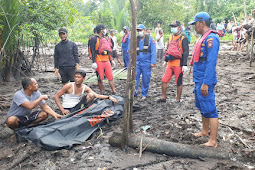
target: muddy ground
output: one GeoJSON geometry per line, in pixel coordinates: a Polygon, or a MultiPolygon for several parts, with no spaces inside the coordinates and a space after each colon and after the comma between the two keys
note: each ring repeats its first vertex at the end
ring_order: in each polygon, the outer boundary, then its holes
{"type": "MultiPolygon", "coordinates": [[[[232,160],[200,159],[192,159],[173,157],[144,151],[140,160],[138,150],[130,148],[126,153],[119,148],[111,147],[108,142],[109,137],[115,132],[121,132],[123,118],[102,127],[103,135],[99,135],[101,131],[96,131],[89,140],[85,141],[82,145],[78,145],[69,150],[47,151],[36,146],[29,141],[22,140],[18,144],[10,138],[13,133],[9,128],[5,127],[4,122],[8,110],[8,106],[1,110],[0,115],[0,169],[48,169],[52,170],[59,169],[63,170],[68,169],[179,169],[194,169],[198,170],[207,169],[255,169],[255,95],[255,63],[249,68],[249,60],[245,53],[239,53],[230,51],[230,45],[222,42],[217,67],[218,79],[218,83],[216,87],[216,102],[219,113],[219,117],[218,148],[214,149],[204,147],[199,145],[208,141],[208,137],[194,137],[192,133],[200,131],[202,125],[200,112],[194,107],[194,101],[192,76],[188,75],[184,75],[184,86],[181,105],[175,102],[176,87],[173,77],[169,84],[167,92],[167,103],[159,104],[155,102],[161,96],[161,79],[164,72],[161,62],[154,68],[147,100],[142,101],[140,96],[135,98],[135,102],[141,109],[133,114],[134,125],[134,133],[137,135],[143,135],[168,141],[198,146],[207,149],[226,152],[233,154],[232,160]],[[146,134],[141,133],[141,126],[149,125],[151,128],[146,131],[146,134]]],[[[53,99],[54,95],[62,86],[52,72],[53,68],[53,58],[52,56],[53,48],[45,48],[42,54],[47,53],[46,60],[42,56],[38,62],[34,76],[38,81],[40,90],[42,94],[48,94],[50,97],[47,104],[57,111],[58,111],[53,99]],[[44,64],[45,60],[48,72],[44,72],[45,69],[44,64]]],[[[0,84],[0,94],[2,99],[7,103],[12,100],[13,94],[22,87],[20,81],[6,82],[0,84]]],[[[91,68],[91,62],[88,58],[86,53],[85,46],[79,45],[80,52],[81,68],[83,68],[88,72],[92,72],[91,68]]],[[[115,80],[116,89],[119,94],[124,94],[125,80],[115,80]]],[[[87,83],[94,91],[99,92],[96,81],[91,83],[87,83]]],[[[111,93],[109,85],[105,83],[106,95],[111,93]]],[[[117,68],[121,68],[118,64],[117,68]]]]}

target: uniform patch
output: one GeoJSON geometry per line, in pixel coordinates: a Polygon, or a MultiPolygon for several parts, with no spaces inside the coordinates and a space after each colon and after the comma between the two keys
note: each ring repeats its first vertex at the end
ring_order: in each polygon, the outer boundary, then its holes
{"type": "Polygon", "coordinates": [[[203,52],[200,52],[200,57],[204,56],[203,55],[203,52]]]}
{"type": "Polygon", "coordinates": [[[205,46],[205,44],[203,42],[201,46],[205,46]]]}
{"type": "Polygon", "coordinates": [[[208,48],[212,48],[213,46],[213,41],[211,40],[209,41],[208,42],[208,48]]]}
{"type": "Polygon", "coordinates": [[[213,38],[210,38],[206,40],[208,41],[206,42],[211,41],[213,40],[213,38]]]}

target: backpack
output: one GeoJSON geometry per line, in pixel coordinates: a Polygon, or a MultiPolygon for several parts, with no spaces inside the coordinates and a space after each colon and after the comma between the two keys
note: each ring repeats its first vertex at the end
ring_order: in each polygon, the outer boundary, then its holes
{"type": "Polygon", "coordinates": [[[181,35],[177,40],[173,40],[173,34],[172,37],[171,42],[169,39],[169,45],[167,50],[165,56],[172,56],[177,59],[181,59],[182,57],[182,53],[181,49],[179,45],[179,41],[180,41],[183,35],[181,33],[181,35]]]}
{"type": "Polygon", "coordinates": [[[146,54],[151,51],[149,50],[150,40],[150,35],[148,34],[146,34],[144,40],[144,45],[143,49],[141,49],[140,51],[139,46],[140,37],[137,37],[137,54],[138,56],[140,52],[143,52],[143,54],[146,54]]]}
{"type": "Polygon", "coordinates": [[[112,43],[109,43],[109,40],[107,38],[101,37],[103,38],[99,38],[100,43],[99,44],[99,48],[98,50],[99,54],[104,55],[109,55],[112,51],[112,47],[111,49],[112,43]]]}

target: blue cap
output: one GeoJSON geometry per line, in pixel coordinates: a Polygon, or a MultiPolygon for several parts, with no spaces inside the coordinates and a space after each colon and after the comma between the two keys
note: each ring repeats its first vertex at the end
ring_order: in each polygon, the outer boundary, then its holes
{"type": "Polygon", "coordinates": [[[128,26],[124,26],[123,29],[129,30],[129,27],[128,26]]]}
{"type": "Polygon", "coordinates": [[[137,27],[137,30],[145,29],[145,26],[143,24],[139,24],[137,27]]]}
{"type": "Polygon", "coordinates": [[[204,12],[200,12],[198,13],[197,13],[193,21],[192,21],[187,24],[192,25],[193,25],[198,21],[209,21],[210,19],[210,15],[208,13],[204,12]]]}

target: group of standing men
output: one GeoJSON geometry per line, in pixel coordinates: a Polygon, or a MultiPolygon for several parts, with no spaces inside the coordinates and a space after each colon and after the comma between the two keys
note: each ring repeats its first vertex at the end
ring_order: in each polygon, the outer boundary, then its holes
{"type": "MultiPolygon", "coordinates": [[[[220,42],[218,36],[210,28],[211,17],[206,12],[201,12],[196,15],[194,19],[190,24],[195,25],[195,29],[197,33],[202,35],[195,45],[191,61],[191,65],[193,65],[193,80],[195,84],[194,92],[195,96],[195,105],[201,112],[202,116],[203,128],[201,133],[193,134],[196,136],[203,136],[207,135],[210,127],[210,140],[204,145],[209,146],[217,147],[216,141],[218,125],[218,115],[215,103],[215,99],[214,88],[217,82],[216,73],[216,66],[219,47],[220,42]]],[[[87,103],[91,102],[94,98],[109,99],[116,103],[116,99],[110,96],[99,95],[95,93],[87,86],[82,84],[85,79],[86,73],[79,69],[78,49],[75,43],[67,40],[67,30],[62,27],[59,31],[59,36],[62,41],[56,45],[54,57],[55,65],[55,74],[60,73],[64,86],[54,97],[56,103],[63,114],[68,114],[79,101],[79,94],[88,93],[85,99],[87,103]],[[65,99],[62,104],[59,99],[63,94],[65,99]]],[[[57,119],[63,116],[56,113],[46,105],[44,100],[48,100],[48,96],[39,94],[37,82],[33,79],[29,78],[22,81],[23,89],[15,93],[12,105],[7,118],[6,123],[10,128],[14,129],[23,125],[34,124],[46,119],[49,114],[57,119]],[[38,105],[42,106],[43,112],[30,112],[38,105]]],[[[170,25],[173,35],[169,37],[168,46],[165,56],[165,64],[166,69],[162,81],[162,95],[158,102],[166,102],[166,96],[167,84],[174,74],[177,86],[177,94],[176,101],[180,102],[183,85],[182,86],[183,73],[188,71],[187,64],[187,60],[189,53],[188,39],[182,32],[180,21],[175,21],[170,25]]],[[[114,95],[116,92],[113,80],[112,68],[115,64],[112,55],[116,55],[114,51],[114,45],[117,41],[113,38],[115,34],[111,34],[112,38],[108,37],[108,30],[104,25],[98,24],[94,30],[94,35],[89,40],[88,46],[93,68],[98,76],[98,85],[101,93],[104,93],[103,82],[104,75],[108,80],[114,95]]],[[[156,64],[156,45],[154,39],[147,33],[144,25],[140,24],[137,27],[137,57],[136,64],[137,70],[135,90],[135,96],[138,96],[139,81],[142,74],[142,99],[146,99],[148,93],[151,75],[151,70],[156,64]]],[[[122,49],[125,67],[128,67],[130,44],[130,35],[128,27],[124,27],[124,34],[122,40],[122,49]]]]}

